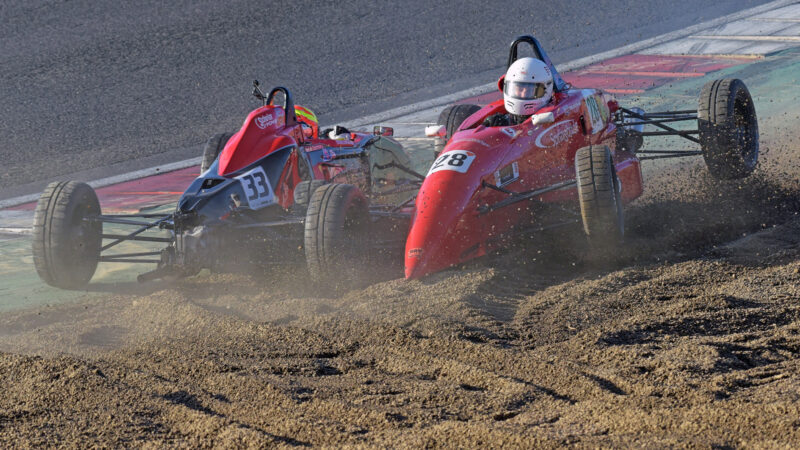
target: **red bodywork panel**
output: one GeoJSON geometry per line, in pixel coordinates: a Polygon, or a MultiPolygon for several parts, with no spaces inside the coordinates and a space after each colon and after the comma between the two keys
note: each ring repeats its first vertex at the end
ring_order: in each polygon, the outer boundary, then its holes
{"type": "Polygon", "coordinates": [[[291,145],[297,146],[303,139],[301,127],[297,124],[287,127],[285,125],[285,113],[282,107],[264,106],[253,111],[248,115],[241,129],[231,137],[219,157],[219,174],[225,176],[233,173],[244,168],[276,150],[291,145]]]}
{"type": "MultiPolygon", "coordinates": [[[[522,227],[530,226],[536,219],[532,202],[520,202],[484,213],[479,212],[479,207],[496,204],[509,195],[483,186],[484,184],[499,185],[512,192],[523,192],[544,188],[575,179],[575,155],[578,149],[590,145],[608,145],[612,150],[617,173],[622,183],[622,198],[627,203],[642,194],[642,178],[638,159],[631,153],[615,150],[616,129],[613,120],[613,114],[619,106],[612,97],[597,90],[571,90],[555,94],[551,103],[536,114],[553,113],[554,121],[534,126],[530,118],[518,126],[486,127],[481,124],[485,118],[496,113],[505,113],[502,99],[491,103],[465,120],[434,163],[419,192],[405,251],[405,278],[417,278],[482,255],[498,245],[504,236],[522,227]]],[[[577,188],[571,187],[546,193],[538,197],[543,202],[577,202],[577,188]]]]}
{"type": "MultiPolygon", "coordinates": [[[[291,146],[296,147],[303,142],[304,137],[302,131],[301,125],[297,124],[286,126],[285,110],[281,107],[269,105],[254,109],[246,118],[240,130],[229,139],[219,156],[218,174],[224,176],[230,176],[277,150],[291,146]]],[[[275,189],[276,200],[282,207],[287,208],[293,203],[293,196],[294,188],[300,180],[298,169],[297,155],[293,153],[282,172],[275,189]]]]}
{"type": "MultiPolygon", "coordinates": [[[[219,155],[217,170],[219,176],[233,177],[237,172],[248,167],[277,150],[293,147],[307,151],[326,149],[333,155],[337,148],[354,148],[371,135],[363,133],[350,133],[349,139],[325,139],[305,137],[300,122],[287,125],[283,107],[268,105],[253,110],[246,118],[240,130],[231,137],[219,155]]],[[[287,208],[292,205],[295,187],[301,180],[299,169],[300,165],[298,153],[292,152],[283,169],[274,189],[277,201],[282,207],[287,208]]],[[[330,180],[346,169],[346,164],[323,164],[311,166],[314,179],[330,180]]]]}

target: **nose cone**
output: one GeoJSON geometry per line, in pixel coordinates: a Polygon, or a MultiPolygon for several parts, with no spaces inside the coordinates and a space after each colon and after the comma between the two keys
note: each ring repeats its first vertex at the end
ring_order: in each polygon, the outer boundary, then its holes
{"type": "Polygon", "coordinates": [[[436,217],[415,221],[410,231],[406,246],[405,265],[405,279],[417,279],[429,274],[442,270],[458,262],[457,258],[452,256],[450,251],[452,239],[448,230],[452,224],[446,224],[441,221],[442,217],[436,217]]]}
{"type": "Polygon", "coordinates": [[[431,167],[421,187],[416,200],[415,213],[406,242],[405,275],[406,279],[416,279],[482,255],[485,251],[486,235],[483,216],[479,216],[478,207],[481,202],[485,202],[485,194],[482,190],[482,179],[494,177],[495,171],[507,153],[505,149],[511,137],[492,128],[479,127],[474,129],[461,131],[453,137],[431,167]]]}
{"type": "Polygon", "coordinates": [[[473,183],[460,183],[453,179],[461,174],[445,173],[437,173],[427,179],[423,185],[417,199],[415,216],[410,229],[406,244],[405,261],[405,278],[416,279],[459,263],[467,250],[471,247],[477,248],[481,233],[476,221],[476,208],[469,207],[475,190],[473,183]]]}
{"type": "Polygon", "coordinates": [[[421,261],[421,255],[412,257],[409,255],[406,256],[405,265],[405,278],[410,280],[411,279],[418,279],[426,275],[431,272],[426,268],[426,263],[421,261]]]}
{"type": "Polygon", "coordinates": [[[405,279],[418,279],[430,274],[448,267],[456,262],[449,263],[440,256],[439,251],[441,239],[437,239],[437,235],[442,235],[445,233],[427,233],[419,230],[416,234],[416,239],[407,241],[405,261],[405,279]]]}

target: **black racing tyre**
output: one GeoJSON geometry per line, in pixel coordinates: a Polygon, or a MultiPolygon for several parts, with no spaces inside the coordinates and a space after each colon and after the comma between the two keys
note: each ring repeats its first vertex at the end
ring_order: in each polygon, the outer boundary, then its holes
{"type": "Polygon", "coordinates": [[[328,183],[326,180],[309,180],[307,181],[302,181],[295,186],[294,195],[294,204],[298,206],[307,206],[314,192],[320,187],[328,183]]]}
{"type": "Polygon", "coordinates": [[[361,191],[353,185],[343,184],[327,184],[317,189],[311,197],[306,215],[304,241],[305,254],[310,277],[317,286],[329,288],[334,291],[355,285],[361,280],[365,269],[368,253],[368,232],[369,220],[367,200],[361,191]]]}
{"type": "Polygon", "coordinates": [[[83,219],[101,214],[99,202],[94,190],[88,184],[76,182],[54,182],[47,186],[38,201],[34,216],[32,249],[34,265],[41,279],[46,283],[52,286],[65,289],[81,289],[85,287],[94,274],[100,257],[102,238],[102,223],[97,221],[87,221],[83,219]]]}
{"type": "Polygon", "coordinates": [[[209,169],[223,149],[228,141],[231,137],[233,133],[218,133],[213,136],[206,142],[201,163],[201,173],[205,172],[209,169]]]}
{"type": "Polygon", "coordinates": [[[442,111],[439,116],[437,122],[438,125],[444,125],[446,130],[445,140],[448,141],[457,130],[462,123],[470,116],[482,108],[481,107],[473,104],[457,104],[449,106],[442,111]]]}
{"type": "Polygon", "coordinates": [[[746,85],[740,79],[722,79],[707,83],[701,90],[698,109],[698,123],[702,152],[707,166],[712,176],[719,179],[734,179],[746,177],[752,173],[758,161],[759,145],[758,125],[754,104],[746,85]]]}
{"type": "Polygon", "coordinates": [[[624,234],[624,215],[621,194],[620,183],[614,167],[610,150],[607,146],[590,146],[579,149],[575,158],[576,180],[583,227],[592,248],[598,250],[612,249],[614,245],[620,243],[624,234]]]}

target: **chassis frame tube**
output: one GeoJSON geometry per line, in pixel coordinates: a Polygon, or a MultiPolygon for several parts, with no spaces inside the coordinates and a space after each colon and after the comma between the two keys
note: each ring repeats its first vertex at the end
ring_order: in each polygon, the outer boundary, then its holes
{"type": "Polygon", "coordinates": [[[697,110],[684,110],[672,112],[664,112],[640,114],[627,108],[621,107],[622,117],[616,124],[632,134],[638,136],[668,136],[673,135],[682,137],[697,144],[701,144],[699,139],[690,135],[695,134],[699,134],[699,130],[678,130],[669,126],[658,120],[650,120],[653,119],[674,119],[673,122],[696,120],[697,110]],[[650,124],[666,131],[660,132],[640,132],[630,129],[629,126],[636,125],[647,125],[650,124]],[[640,120],[632,123],[625,124],[623,119],[627,116],[633,118],[640,120]],[[678,117],[684,115],[686,117],[678,117]]]}
{"type": "Polygon", "coordinates": [[[135,215],[126,216],[118,215],[109,216],[103,215],[94,216],[83,219],[89,221],[98,221],[102,223],[111,223],[127,225],[137,225],[141,227],[126,235],[109,234],[103,233],[102,239],[113,239],[113,241],[101,247],[101,252],[105,251],[127,240],[170,243],[174,240],[169,238],[146,237],[138,235],[148,230],[159,226],[163,223],[174,218],[174,215],[157,215],[159,219],[151,222],[141,222],[130,220],[125,220],[126,217],[138,217],[135,215]]]}

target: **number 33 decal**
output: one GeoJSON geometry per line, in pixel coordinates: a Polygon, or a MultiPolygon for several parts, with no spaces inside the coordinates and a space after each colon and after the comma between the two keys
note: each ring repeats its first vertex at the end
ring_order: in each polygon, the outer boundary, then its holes
{"type": "Polygon", "coordinates": [[[441,154],[434,162],[427,175],[430,175],[435,172],[442,170],[449,170],[461,173],[466,173],[476,156],[474,152],[463,150],[453,150],[441,154]]]}
{"type": "Polygon", "coordinates": [[[251,209],[258,209],[274,202],[274,194],[268,179],[264,171],[261,167],[256,167],[248,172],[236,177],[240,182],[247,199],[248,204],[251,209]]]}

